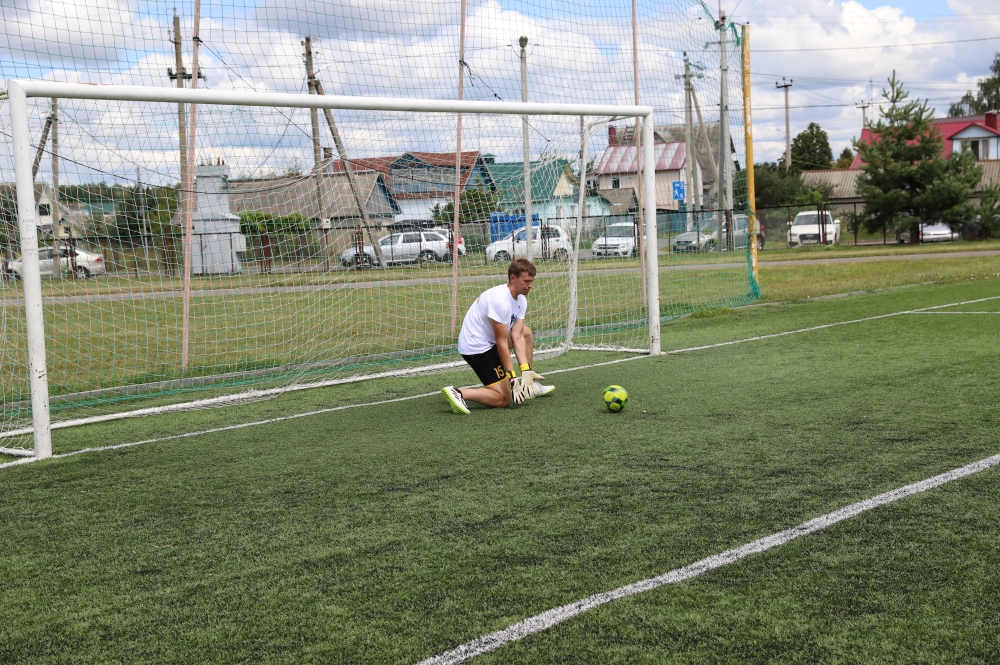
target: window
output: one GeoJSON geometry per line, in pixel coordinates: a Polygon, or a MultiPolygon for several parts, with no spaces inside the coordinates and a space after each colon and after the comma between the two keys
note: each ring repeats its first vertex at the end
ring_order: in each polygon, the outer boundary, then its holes
{"type": "Polygon", "coordinates": [[[380,239],[379,244],[384,247],[390,246],[390,245],[394,244],[396,240],[399,236],[397,235],[390,235],[380,239]]]}
{"type": "Polygon", "coordinates": [[[962,151],[971,151],[977,160],[983,160],[990,159],[990,152],[989,147],[990,143],[990,139],[971,139],[961,141],[962,151]]]}
{"type": "Polygon", "coordinates": [[[39,216],[51,216],[51,208],[49,204],[39,204],[38,209],[39,216]]]}
{"type": "Polygon", "coordinates": [[[616,177],[612,177],[612,189],[616,189],[620,188],[620,178],[616,177]]]}
{"type": "Polygon", "coordinates": [[[554,226],[546,226],[542,228],[542,239],[558,239],[562,236],[560,236],[559,228],[554,226]]]}
{"type": "Polygon", "coordinates": [[[431,233],[425,232],[423,235],[425,242],[446,242],[446,238],[439,234],[435,233],[431,233]]]}
{"type": "Polygon", "coordinates": [[[402,239],[402,244],[420,243],[420,233],[404,233],[402,239]]]}

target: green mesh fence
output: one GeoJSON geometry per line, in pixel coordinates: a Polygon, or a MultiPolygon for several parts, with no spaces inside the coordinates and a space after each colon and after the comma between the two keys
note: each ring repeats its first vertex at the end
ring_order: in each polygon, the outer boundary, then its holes
{"type": "MultiPolygon", "coordinates": [[[[640,350],[648,346],[641,225],[656,223],[662,318],[750,302],[760,293],[749,268],[740,32],[696,0],[639,1],[634,17],[630,1],[469,2],[463,24],[460,1],[364,3],[353,0],[201,1],[197,36],[193,2],[15,3],[2,8],[2,78],[191,88],[196,43],[200,88],[339,95],[455,99],[521,101],[523,64],[529,101],[654,105],[657,211],[655,222],[640,215],[635,122],[631,119],[587,118],[586,173],[580,174],[581,120],[548,116],[517,116],[465,115],[462,120],[459,157],[456,115],[243,107],[29,99],[32,150],[37,152],[35,186],[52,412],[54,421],[259,388],[285,388],[317,381],[439,365],[457,360],[456,337],[465,310],[481,291],[504,280],[507,260],[526,253],[525,208],[534,218],[532,256],[541,271],[527,314],[540,352],[565,351],[573,271],[579,280],[573,345],[640,350]],[[722,35],[727,48],[727,112],[721,113],[722,35]],[[460,240],[451,236],[456,185],[459,193],[460,240]],[[193,173],[181,168],[194,124],[193,173]],[[185,249],[186,207],[190,202],[192,240],[185,249]],[[185,257],[193,275],[185,297],[185,257]],[[458,280],[450,260],[458,245],[458,280]],[[525,185],[525,142],[530,183],[525,185]]],[[[30,447],[30,437],[9,434],[30,427],[27,355],[7,101],[1,112],[0,244],[4,279],[0,281],[0,433],[0,448],[30,447]]]]}

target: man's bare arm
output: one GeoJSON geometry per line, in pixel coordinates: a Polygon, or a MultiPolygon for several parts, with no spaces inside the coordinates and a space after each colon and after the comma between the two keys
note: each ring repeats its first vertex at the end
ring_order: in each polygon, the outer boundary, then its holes
{"type": "MultiPolygon", "coordinates": [[[[508,330],[506,324],[490,319],[496,341],[497,348],[504,368],[510,376],[513,372],[513,367],[510,354],[510,349],[508,345],[508,330]]],[[[515,349],[517,348],[515,342],[515,349]]]]}
{"type": "Polygon", "coordinates": [[[524,319],[516,319],[514,324],[510,332],[510,336],[513,343],[514,351],[516,357],[520,365],[527,364],[527,349],[526,340],[523,333],[524,325],[524,319]]]}

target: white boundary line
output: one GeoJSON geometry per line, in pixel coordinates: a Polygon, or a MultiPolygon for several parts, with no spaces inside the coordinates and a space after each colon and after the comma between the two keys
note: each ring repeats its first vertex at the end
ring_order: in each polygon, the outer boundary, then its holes
{"type": "MultiPolygon", "coordinates": [[[[109,446],[83,449],[60,455],[54,455],[53,458],[61,458],[88,452],[97,452],[201,435],[262,425],[348,409],[399,402],[435,395],[434,392],[386,400],[357,404],[346,405],[264,420],[140,441],[109,446]]],[[[789,331],[702,346],[666,351],[664,355],[677,354],[721,347],[834,327],[838,326],[875,320],[906,314],[919,313],[937,309],[1000,299],[1000,295],[979,299],[898,312],[827,324],[789,331]]],[[[637,355],[629,357],[563,369],[547,371],[546,374],[556,374],[610,365],[652,357],[648,355],[637,355]]],[[[0,464],[0,469],[34,461],[39,458],[32,457],[24,459],[0,464]]],[[[332,380],[329,385],[352,382],[352,379],[332,380]]],[[[447,363],[458,367],[462,362],[447,363]]]]}
{"type": "Polygon", "coordinates": [[[952,314],[956,315],[961,314],[967,315],[974,314],[990,314],[995,315],[1000,314],[1000,311],[973,311],[969,312],[963,311],[929,311],[925,312],[921,311],[915,311],[911,314],[952,314]]]}
{"type": "Polygon", "coordinates": [[[448,651],[421,661],[417,665],[454,665],[552,627],[582,613],[610,602],[690,579],[756,554],[763,552],[856,516],[873,509],[928,490],[996,466],[1000,463],[999,454],[941,474],[844,507],[798,525],[657,576],[588,597],[547,611],[488,634],[448,651]]]}

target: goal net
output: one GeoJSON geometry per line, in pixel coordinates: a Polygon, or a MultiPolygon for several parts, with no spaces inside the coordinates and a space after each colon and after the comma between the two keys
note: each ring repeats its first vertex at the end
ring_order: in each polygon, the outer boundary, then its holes
{"type": "MultiPolygon", "coordinates": [[[[457,333],[467,307],[485,289],[504,281],[509,259],[529,255],[540,269],[528,316],[539,354],[558,354],[572,348],[649,351],[652,321],[752,300],[759,293],[749,265],[744,142],[739,32],[730,26],[728,114],[720,114],[719,45],[720,33],[701,3],[675,2],[647,9],[683,21],[701,36],[659,33],[640,20],[641,49],[652,59],[639,79],[640,102],[653,105],[653,208],[645,209],[641,172],[643,148],[636,129],[631,58],[588,33],[591,68],[610,61],[604,88],[570,82],[581,55],[553,21],[523,48],[531,100],[551,106],[523,114],[335,107],[269,104],[79,98],[54,92],[28,98],[25,111],[36,235],[48,402],[54,427],[94,417],[225,404],[314,385],[458,366],[457,333]],[[551,104],[590,104],[590,110],[554,115],[551,104]],[[650,274],[659,290],[658,311],[650,317],[650,274]],[[685,71],[684,46],[700,53],[685,71]]],[[[487,15],[475,8],[467,18],[468,41],[462,67],[439,61],[458,52],[457,43],[434,53],[413,52],[386,19],[360,28],[387,38],[380,50],[355,44],[346,56],[335,30],[314,38],[298,23],[279,26],[276,42],[237,18],[202,23],[199,88],[242,91],[278,90],[317,100],[335,95],[455,98],[460,68],[464,99],[509,103],[519,99],[520,33],[533,30],[528,24],[486,46],[487,15]],[[271,67],[297,67],[296,75],[253,69],[251,51],[279,42],[292,51],[272,54],[271,67]]],[[[15,129],[5,100],[0,223],[4,278],[0,283],[0,450],[31,453],[34,409],[29,364],[30,276],[15,184],[15,129]]],[[[159,20],[182,38],[179,70],[172,43],[146,45],[152,57],[132,63],[128,77],[112,76],[110,65],[66,51],[58,66],[27,41],[4,77],[138,84],[173,91],[178,77],[190,89],[193,21],[154,4],[159,20]]],[[[6,26],[8,38],[40,17],[30,13],[6,26]]],[[[618,50],[630,44],[631,32],[616,14],[618,50]]],[[[569,12],[561,27],[580,31],[590,19],[569,12]]],[[[318,6],[332,20],[349,12],[333,1],[318,6]]],[[[225,7],[202,3],[203,16],[225,16],[225,7]]],[[[411,40],[439,40],[415,24],[411,40]]],[[[525,5],[517,11],[542,20],[543,8],[525,5]]]]}

